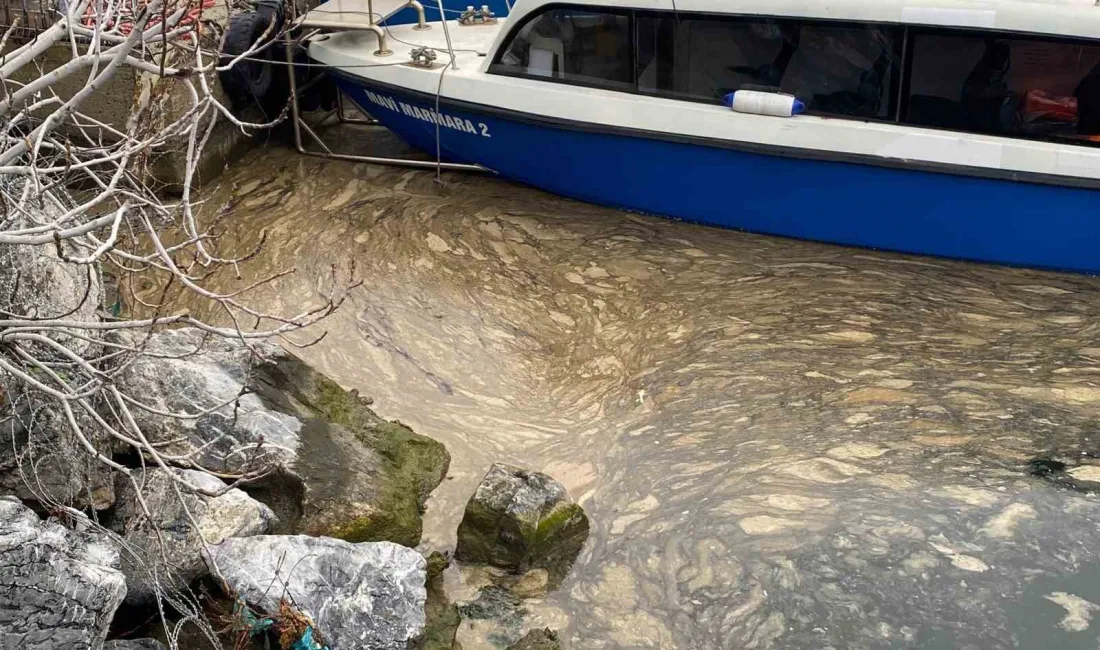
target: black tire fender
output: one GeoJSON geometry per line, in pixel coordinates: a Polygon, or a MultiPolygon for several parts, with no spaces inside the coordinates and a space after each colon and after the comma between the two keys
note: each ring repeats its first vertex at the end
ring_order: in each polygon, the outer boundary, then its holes
{"type": "Polygon", "coordinates": [[[274,38],[281,32],[282,13],[280,4],[278,9],[265,5],[258,10],[238,14],[231,17],[223,40],[221,61],[224,66],[236,57],[246,52],[262,39],[268,43],[247,58],[236,62],[230,69],[219,71],[219,81],[236,111],[254,103],[260,107],[268,119],[272,119],[283,110],[289,97],[289,87],[282,40],[274,38]]]}

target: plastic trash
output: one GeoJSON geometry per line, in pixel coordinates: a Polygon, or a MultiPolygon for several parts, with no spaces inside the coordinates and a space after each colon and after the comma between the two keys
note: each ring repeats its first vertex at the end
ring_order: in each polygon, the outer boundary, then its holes
{"type": "Polygon", "coordinates": [[[329,650],[328,646],[322,646],[313,639],[313,628],[310,627],[305,630],[300,639],[291,646],[290,650],[329,650]]]}
{"type": "Polygon", "coordinates": [[[723,99],[725,105],[738,112],[781,117],[789,117],[806,112],[806,108],[803,102],[791,95],[779,93],[751,90],[737,90],[726,95],[723,99]]]}

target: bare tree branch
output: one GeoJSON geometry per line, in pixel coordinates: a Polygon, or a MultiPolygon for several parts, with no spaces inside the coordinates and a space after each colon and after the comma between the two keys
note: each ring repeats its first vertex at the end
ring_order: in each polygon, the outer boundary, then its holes
{"type": "MultiPolygon", "coordinates": [[[[0,420],[6,444],[18,449],[17,431],[48,427],[52,443],[59,445],[62,435],[73,444],[63,452],[81,456],[132,484],[141,510],[152,520],[144,495],[144,468],[162,469],[194,529],[201,530],[187,506],[186,495],[218,496],[236,484],[266,475],[283,449],[278,444],[236,441],[231,431],[213,440],[157,439],[139,425],[145,415],[190,423],[215,413],[238,412],[243,394],[192,409],[162,408],[139,394],[129,394],[119,379],[137,360],[157,355],[147,350],[150,335],[167,328],[190,325],[204,333],[204,340],[234,339],[251,351],[256,341],[288,334],[318,323],[340,306],[354,281],[334,269],[317,302],[287,315],[250,303],[250,294],[295,270],[278,270],[231,292],[215,289],[209,282],[222,268],[240,278],[238,266],[255,258],[264,242],[237,257],[219,255],[214,224],[203,224],[192,186],[204,150],[221,121],[247,133],[274,126],[283,116],[261,124],[240,119],[214,96],[213,76],[251,58],[279,36],[274,21],[257,44],[230,60],[221,59],[211,35],[202,31],[202,13],[212,0],[74,0],[50,27],[21,44],[14,24],[0,38],[0,82],[0,420]],[[184,105],[167,119],[145,105],[136,106],[127,124],[106,124],[85,113],[84,104],[126,67],[149,79],[155,95],[171,85],[181,90],[184,105]],[[158,193],[146,170],[159,151],[170,146],[184,150],[182,194],[172,198],[158,193]],[[68,302],[33,296],[31,274],[46,259],[74,285],[68,302]],[[222,315],[217,322],[197,317],[169,300],[178,291],[210,307],[202,312],[222,315]],[[240,472],[206,465],[207,452],[217,444],[225,457],[239,460],[240,472]],[[177,469],[197,470],[219,479],[220,490],[194,483],[177,469]],[[127,300],[112,307],[104,303],[104,272],[127,300]],[[71,57],[48,70],[43,62],[50,48],[68,48],[71,57]],[[123,462],[109,451],[111,447],[131,449],[139,464],[123,462]],[[83,79],[76,91],[63,93],[58,88],[83,79]],[[155,296],[133,289],[138,283],[154,287],[155,296]]],[[[41,478],[45,460],[33,450],[18,455],[21,478],[46,508],[95,527],[86,507],[56,499],[41,478]]],[[[182,623],[202,619],[202,606],[191,595],[164,590],[157,609],[174,648],[182,623]],[[169,608],[183,616],[182,622],[168,623],[169,608]]],[[[213,643],[215,632],[206,624],[204,631],[213,643]]],[[[155,558],[138,558],[139,562],[156,565],[155,558]]]]}

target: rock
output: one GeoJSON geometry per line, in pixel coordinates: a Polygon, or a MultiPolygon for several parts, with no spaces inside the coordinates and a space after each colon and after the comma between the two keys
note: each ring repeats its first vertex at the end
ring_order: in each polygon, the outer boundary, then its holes
{"type": "Polygon", "coordinates": [[[523,600],[505,588],[497,585],[490,584],[480,588],[476,599],[459,606],[458,610],[464,620],[489,622],[494,630],[490,638],[507,641],[518,637],[523,626],[523,622],[530,612],[523,606],[523,600]]]}
{"type": "Polygon", "coordinates": [[[508,647],[508,650],[561,650],[561,645],[556,633],[549,628],[538,630],[532,630],[515,643],[508,647]]]}
{"type": "MultiPolygon", "coordinates": [[[[92,455],[83,445],[67,421],[62,411],[48,396],[14,382],[9,382],[0,374],[0,409],[3,409],[4,388],[14,404],[11,418],[0,417],[0,494],[13,495],[43,511],[56,504],[85,509],[105,510],[115,502],[112,470],[92,455]]],[[[101,431],[90,415],[81,410],[74,410],[74,418],[91,444],[104,456],[110,456],[111,442],[109,434],[101,431]]]]}
{"type": "Polygon", "coordinates": [[[433,552],[427,559],[427,571],[426,586],[427,596],[425,604],[425,626],[423,631],[414,643],[410,644],[410,650],[452,650],[455,646],[455,636],[461,620],[458,606],[447,600],[443,583],[443,572],[449,564],[448,558],[439,552],[433,552]]]}
{"type": "MultiPolygon", "coordinates": [[[[133,483],[125,477],[119,477],[117,509],[110,526],[127,542],[128,552],[123,555],[122,569],[126,575],[128,589],[127,602],[134,605],[150,603],[156,594],[155,586],[158,582],[162,589],[182,590],[197,579],[206,575],[206,566],[201,554],[203,537],[213,545],[231,537],[259,535],[268,532],[275,522],[275,516],[269,507],[253,499],[239,489],[231,489],[216,497],[183,491],[182,501],[177,495],[165,471],[156,468],[135,473],[152,519],[141,509],[133,483]],[[185,510],[185,506],[199,526],[195,529],[185,510]],[[163,550],[158,540],[162,538],[164,543],[163,550]]],[[[206,491],[224,491],[226,486],[215,477],[194,470],[174,470],[186,480],[206,491]]]]}
{"type": "Polygon", "coordinates": [[[16,648],[28,650],[69,650],[98,649],[103,645],[111,619],[127,593],[124,574],[118,570],[119,558],[116,547],[106,538],[86,532],[71,531],[55,523],[43,521],[16,499],[0,497],[0,648],[16,648]]]}
{"type": "Polygon", "coordinates": [[[257,395],[246,392],[246,385],[251,379],[253,367],[281,351],[275,345],[262,342],[252,343],[252,350],[238,342],[204,334],[198,329],[186,328],[164,331],[144,340],[139,334],[119,334],[123,342],[134,346],[144,343],[146,354],[131,360],[127,370],[117,376],[115,382],[120,390],[161,411],[196,414],[224,404],[216,410],[196,418],[182,419],[165,416],[138,408],[131,409],[146,438],[155,443],[177,442],[168,447],[169,452],[183,454],[198,446],[202,450],[195,460],[205,468],[221,472],[239,472],[292,462],[298,450],[301,424],[294,416],[270,410],[257,395]]]}
{"type": "MultiPolygon", "coordinates": [[[[24,500],[40,503],[55,503],[82,508],[105,509],[113,502],[111,470],[89,454],[72,430],[56,400],[27,383],[0,372],[0,412],[9,407],[12,418],[0,417],[0,493],[14,494],[24,500]]],[[[65,262],[59,257],[55,245],[28,246],[0,245],[0,310],[32,318],[64,318],[68,320],[98,323],[103,291],[96,267],[65,262]]],[[[39,209],[27,215],[5,219],[4,228],[34,227],[50,223],[62,214],[44,196],[39,209]]],[[[110,439],[81,408],[74,407],[75,417],[86,437],[98,451],[109,453],[110,439]]],[[[87,357],[96,355],[95,343],[55,331],[49,335],[73,353],[87,357]]],[[[37,358],[47,361],[61,357],[61,353],[45,345],[23,341],[17,344],[37,358]]],[[[85,337],[95,339],[94,330],[78,332],[85,337]]],[[[19,193],[20,187],[10,187],[6,191],[19,193]]],[[[88,254],[67,249],[66,254],[88,254]]]]}
{"type": "Polygon", "coordinates": [[[285,352],[276,362],[261,366],[253,389],[276,410],[293,413],[302,420],[301,447],[292,470],[304,479],[306,490],[301,519],[295,530],[311,535],[335,537],[349,541],[391,541],[411,547],[418,545],[422,531],[422,515],[428,494],[444,479],[451,459],[442,443],[417,434],[401,423],[385,421],[368,408],[370,401],[346,390],[285,352]]]}
{"type": "Polygon", "coordinates": [[[244,489],[271,506],[282,522],[277,532],[331,536],[352,541],[392,541],[413,547],[419,542],[422,528],[421,516],[428,493],[444,479],[450,458],[442,444],[417,434],[400,423],[383,421],[368,408],[368,402],[344,389],[273,344],[254,343],[252,352],[238,341],[203,336],[198,330],[187,328],[158,333],[149,342],[150,351],[178,358],[139,358],[117,382],[159,409],[194,412],[240,398],[212,413],[193,420],[175,420],[142,410],[139,425],[155,440],[187,439],[190,445],[206,446],[201,461],[204,467],[228,472],[273,465],[281,469],[244,489]],[[189,354],[203,346],[202,355],[189,354]]]}
{"type": "Polygon", "coordinates": [[[212,573],[215,565],[229,587],[251,605],[269,612],[277,612],[283,595],[313,620],[324,641],[334,650],[351,650],[367,648],[374,650],[404,650],[408,642],[421,634],[425,624],[426,560],[414,550],[388,542],[351,543],[333,538],[273,535],[244,538],[230,538],[211,548],[205,556],[212,573]]]}
{"type": "MultiPolygon", "coordinates": [[[[104,293],[101,279],[96,266],[63,261],[54,244],[41,245],[5,245],[0,248],[0,310],[36,319],[64,319],[70,321],[97,323],[104,293]]],[[[45,226],[62,216],[62,211],[53,204],[47,194],[43,193],[39,204],[31,211],[19,217],[5,215],[3,220],[4,230],[45,226]]],[[[56,332],[50,336],[78,355],[86,355],[96,347],[94,343],[56,332]]],[[[84,256],[89,253],[65,243],[61,248],[65,255],[84,256]]],[[[95,332],[81,331],[83,337],[95,339],[95,332]]],[[[22,187],[4,188],[16,194],[22,191],[22,187]]]]}
{"type": "Polygon", "coordinates": [[[142,638],[144,639],[124,640],[115,640],[109,641],[103,646],[103,650],[167,650],[166,646],[158,640],[150,638],[142,638]]]}
{"type": "Polygon", "coordinates": [[[456,559],[465,562],[488,564],[519,573],[538,568],[547,570],[552,583],[558,583],[568,571],[587,538],[589,523],[583,509],[572,501],[563,486],[547,475],[501,464],[493,464],[467,504],[458,532],[456,559]]]}

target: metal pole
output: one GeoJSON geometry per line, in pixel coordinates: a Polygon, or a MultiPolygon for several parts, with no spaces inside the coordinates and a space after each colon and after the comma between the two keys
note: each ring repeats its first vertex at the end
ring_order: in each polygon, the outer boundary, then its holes
{"type": "Polygon", "coordinates": [[[437,0],[437,5],[439,9],[443,28],[448,49],[450,54],[451,62],[451,68],[454,70],[458,70],[454,51],[447,24],[447,19],[444,10],[442,0],[437,0]]]}
{"type": "Polygon", "coordinates": [[[300,153],[307,153],[302,143],[301,130],[301,126],[296,82],[296,78],[293,53],[296,42],[296,38],[292,36],[288,31],[284,36],[286,45],[285,52],[289,82],[292,119],[296,147],[300,153]]]}
{"type": "Polygon", "coordinates": [[[484,167],[474,164],[450,163],[438,163],[434,161],[423,161],[412,159],[366,156],[337,153],[330,154],[321,152],[303,150],[303,154],[326,158],[386,165],[436,170],[438,167],[447,170],[473,172],[485,172],[496,173],[484,167]]]}
{"type": "MultiPolygon", "coordinates": [[[[285,35],[287,71],[291,96],[291,111],[296,149],[303,154],[325,158],[426,169],[483,172],[495,173],[486,168],[475,164],[451,163],[440,163],[436,161],[345,154],[332,152],[316,133],[302,119],[298,99],[298,87],[296,82],[293,53],[298,44],[305,41],[309,35],[298,38],[292,37],[289,33],[285,35]],[[304,145],[302,135],[303,127],[326,151],[322,152],[309,150],[304,145]]],[[[374,19],[370,0],[368,0],[368,7],[371,12],[371,24],[374,19]]],[[[450,40],[448,35],[447,40],[450,49],[450,40]]],[[[453,62],[454,53],[452,49],[451,54],[453,62]]],[[[444,19],[444,26],[446,32],[446,23],[444,19]]],[[[340,104],[338,111],[343,108],[340,104]]],[[[442,16],[442,5],[440,6],[442,16]]],[[[338,97],[338,102],[342,100],[338,97]]]]}

